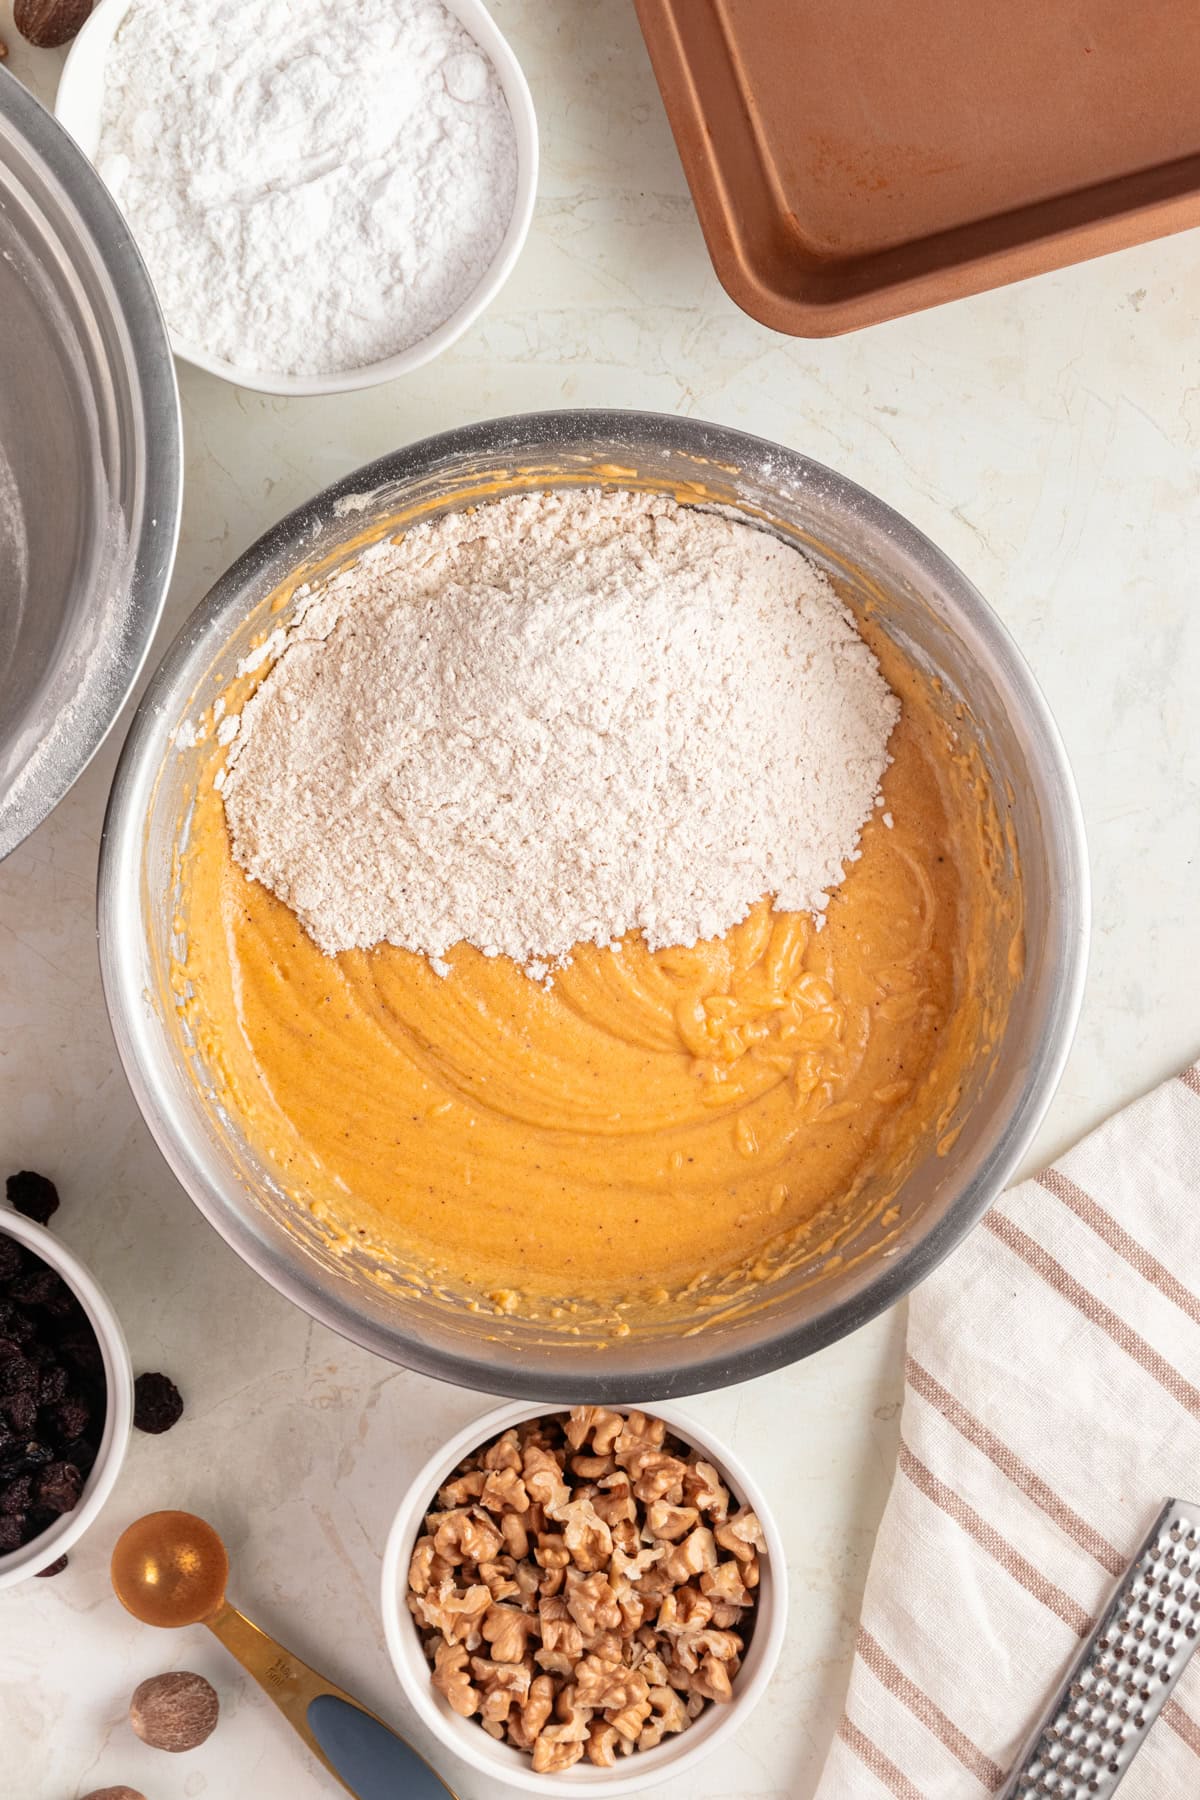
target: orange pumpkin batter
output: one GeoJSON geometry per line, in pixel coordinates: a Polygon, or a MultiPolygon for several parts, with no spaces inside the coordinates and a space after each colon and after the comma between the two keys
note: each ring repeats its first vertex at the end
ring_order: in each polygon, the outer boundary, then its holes
{"type": "Polygon", "coordinates": [[[219,795],[203,782],[185,867],[187,1015],[221,1098],[291,1191],[343,1240],[381,1248],[405,1269],[486,1307],[555,1319],[576,1304],[651,1306],[738,1269],[754,1281],[866,1206],[883,1207],[918,1148],[947,1128],[964,1070],[1001,1029],[1006,996],[991,972],[1019,943],[1019,904],[1005,889],[1002,831],[977,754],[962,747],[933,695],[884,636],[866,631],[903,706],[883,789],[891,828],[876,814],[819,933],[807,917],[772,912],[767,899],[721,941],[649,954],[638,936],[614,950],[583,946],[547,991],[509,962],[459,945],[444,979],[417,956],[392,946],[325,957],[285,906],[233,864],[219,795]]]}

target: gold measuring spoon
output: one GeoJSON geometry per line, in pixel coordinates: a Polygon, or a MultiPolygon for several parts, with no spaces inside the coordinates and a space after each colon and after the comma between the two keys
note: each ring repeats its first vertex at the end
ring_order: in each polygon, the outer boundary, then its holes
{"type": "Polygon", "coordinates": [[[456,1796],[416,1751],[366,1708],[293,1655],[232,1606],[224,1597],[230,1562],[218,1532],[200,1518],[182,1511],[161,1511],[140,1518],[123,1533],[112,1552],[111,1581],[118,1599],[133,1616],[149,1625],[168,1629],[203,1623],[266,1692],[310,1750],[357,1800],[445,1800],[456,1796]]]}

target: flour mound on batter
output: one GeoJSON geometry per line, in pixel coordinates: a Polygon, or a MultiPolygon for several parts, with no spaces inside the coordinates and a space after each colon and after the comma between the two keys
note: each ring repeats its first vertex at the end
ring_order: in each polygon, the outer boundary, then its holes
{"type": "Polygon", "coordinates": [[[235,860],[287,904],[325,953],[389,942],[441,960],[462,940],[543,974],[582,941],[606,944],[639,929],[652,950],[721,936],[768,893],[779,909],[822,913],[876,802],[900,705],[827,579],[796,550],[754,527],[660,497],[591,490],[512,496],[409,529],[399,542],[377,545],[304,600],[276,663],[242,713],[222,792],[235,860]]]}

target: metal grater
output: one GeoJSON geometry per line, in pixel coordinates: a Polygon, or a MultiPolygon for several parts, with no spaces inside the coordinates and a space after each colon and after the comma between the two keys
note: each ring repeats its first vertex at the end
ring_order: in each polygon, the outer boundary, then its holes
{"type": "Polygon", "coordinates": [[[1047,1712],[1025,1746],[997,1800],[1105,1800],[1115,1792],[1200,1640],[1200,1503],[1168,1500],[1130,1565],[1115,1594],[1047,1712]]]}

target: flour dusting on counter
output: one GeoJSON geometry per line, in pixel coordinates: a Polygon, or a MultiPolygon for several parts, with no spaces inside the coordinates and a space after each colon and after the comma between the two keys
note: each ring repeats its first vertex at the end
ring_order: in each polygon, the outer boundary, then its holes
{"type": "Polygon", "coordinates": [[[171,0],[134,0],[108,54],[97,168],[130,221],[173,332],[188,344],[242,368],[284,374],[350,371],[409,348],[429,335],[468,299],[495,258],[513,213],[517,140],[495,67],[440,0],[171,0]]]}
{"type": "Polygon", "coordinates": [[[340,572],[304,605],[282,655],[245,709],[230,755],[223,797],[236,860],[291,908],[326,953],[390,942],[440,960],[459,941],[510,957],[542,976],[581,942],[605,944],[639,929],[651,949],[721,936],[768,893],[781,909],[821,913],[857,849],[859,835],[876,802],[900,705],[826,578],[793,548],[751,527],[659,497],[592,491],[515,496],[413,528],[340,572]]]}

